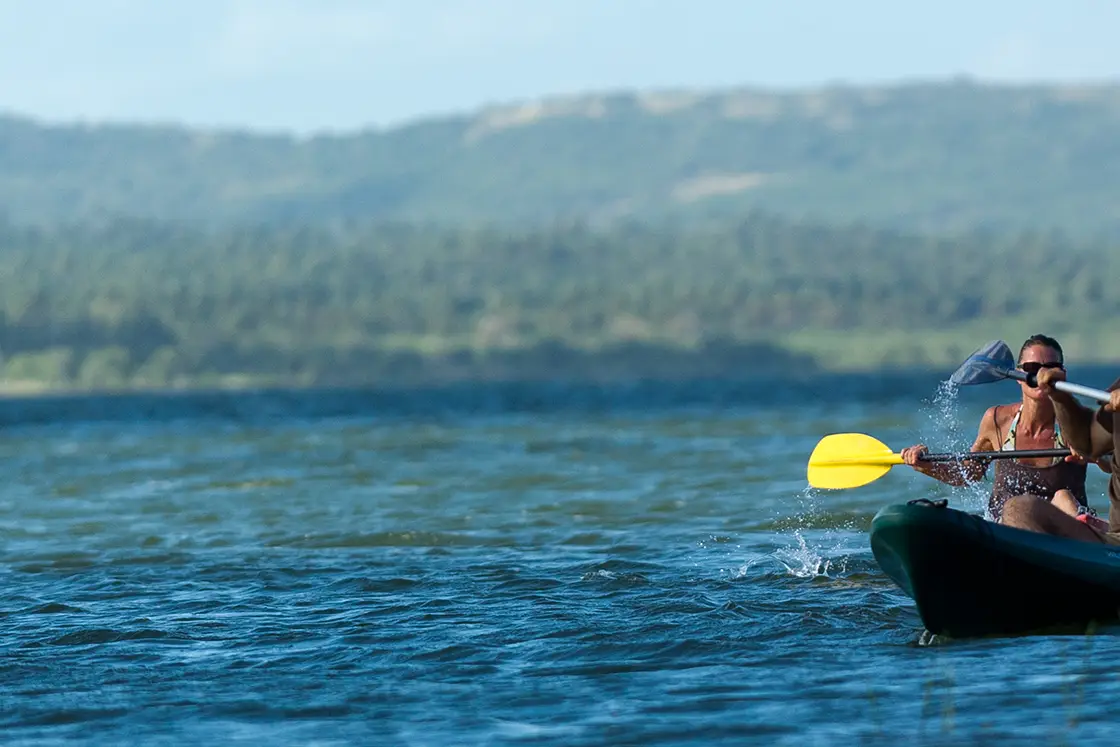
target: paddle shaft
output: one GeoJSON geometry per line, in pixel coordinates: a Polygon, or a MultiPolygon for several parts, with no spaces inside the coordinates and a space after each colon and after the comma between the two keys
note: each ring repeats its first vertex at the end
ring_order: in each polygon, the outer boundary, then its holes
{"type": "MultiPolygon", "coordinates": [[[[1112,397],[1109,392],[1065,381],[1053,382],[1054,388],[1067,393],[1093,399],[1100,403],[1108,403],[1112,397]]],[[[1033,388],[1038,386],[1036,375],[1017,370],[1006,370],[1007,376],[1024,382],[1033,388]]]]}
{"type": "Polygon", "coordinates": [[[949,462],[970,459],[997,459],[1020,458],[1061,457],[1070,455],[1070,449],[1037,449],[1033,450],[1016,450],[989,452],[975,452],[932,454],[925,454],[920,457],[920,461],[933,462],[949,462]]]}
{"type": "MultiPolygon", "coordinates": [[[[920,457],[920,461],[931,462],[955,462],[963,460],[1039,458],[1046,457],[1052,458],[1070,456],[1070,449],[1036,449],[1034,450],[1021,450],[924,454],[920,457]]],[[[905,464],[901,453],[888,453],[858,454],[835,456],[810,457],[810,466],[821,468],[831,468],[855,466],[866,466],[887,467],[905,464]]]]}

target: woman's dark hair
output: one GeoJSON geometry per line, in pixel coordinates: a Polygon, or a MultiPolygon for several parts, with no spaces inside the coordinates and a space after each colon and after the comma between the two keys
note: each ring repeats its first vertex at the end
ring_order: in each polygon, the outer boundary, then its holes
{"type": "Polygon", "coordinates": [[[1029,337],[1023,344],[1019,352],[1018,359],[1021,362],[1023,354],[1028,348],[1035,346],[1044,346],[1052,349],[1058,353],[1059,360],[1064,366],[1064,354],[1062,349],[1057,340],[1049,336],[1041,334],[1036,334],[1029,337]]]}

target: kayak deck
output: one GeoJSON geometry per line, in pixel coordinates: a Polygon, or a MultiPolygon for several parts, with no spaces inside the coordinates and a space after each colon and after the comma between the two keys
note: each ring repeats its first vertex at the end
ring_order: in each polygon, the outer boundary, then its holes
{"type": "Polygon", "coordinates": [[[1000,525],[956,509],[903,503],[885,507],[873,518],[870,539],[872,552],[883,571],[914,601],[924,624],[931,633],[957,638],[1017,634],[1060,627],[1084,629],[1093,624],[1120,621],[1120,547],[1066,539],[1000,525]]]}

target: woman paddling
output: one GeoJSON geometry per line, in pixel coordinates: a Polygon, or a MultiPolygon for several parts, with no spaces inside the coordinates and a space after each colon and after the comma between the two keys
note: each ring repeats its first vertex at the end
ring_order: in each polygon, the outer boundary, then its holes
{"type": "MultiPolygon", "coordinates": [[[[1095,512],[1088,508],[1085,488],[1087,460],[1080,456],[1071,455],[1063,458],[997,460],[988,508],[993,520],[1001,522],[1004,504],[1012,497],[1026,495],[1045,499],[1064,512],[1087,522],[1095,522],[1095,512]]],[[[1066,448],[1051,398],[1038,389],[1019,381],[1023,396],[1019,403],[993,406],[982,415],[977,438],[970,450],[974,452],[1025,449],[1066,448]]],[[[927,448],[919,443],[901,451],[902,460],[918,471],[953,486],[963,486],[984,479],[990,460],[969,460],[958,463],[933,463],[922,461],[927,448]]],[[[1064,369],[1064,356],[1059,342],[1045,335],[1033,335],[1024,342],[1018,357],[1018,368],[1030,374],[1049,368],[1064,369]]],[[[1106,462],[1097,461],[1102,471],[1112,471],[1106,462]]]]}

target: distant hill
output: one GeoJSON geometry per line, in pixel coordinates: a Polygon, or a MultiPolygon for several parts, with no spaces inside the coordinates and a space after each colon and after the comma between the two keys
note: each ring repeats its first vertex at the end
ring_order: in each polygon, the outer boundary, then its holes
{"type": "Polygon", "coordinates": [[[472,115],[424,121],[391,130],[309,138],[151,126],[48,125],[17,117],[0,118],[0,210],[14,223],[90,222],[113,216],[223,222],[293,222],[399,220],[454,224],[506,222],[541,223],[576,217],[593,222],[617,218],[722,217],[753,209],[827,222],[860,220],[912,230],[944,232],[979,226],[998,229],[1056,227],[1075,232],[1120,231],[1120,85],[998,87],[961,81],[872,88],[832,88],[801,92],[743,90],[590,95],[487,109],[472,115]]]}

